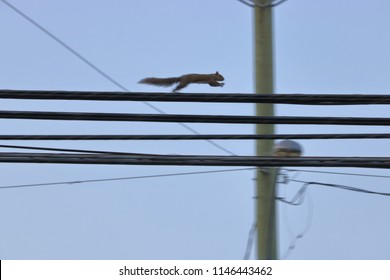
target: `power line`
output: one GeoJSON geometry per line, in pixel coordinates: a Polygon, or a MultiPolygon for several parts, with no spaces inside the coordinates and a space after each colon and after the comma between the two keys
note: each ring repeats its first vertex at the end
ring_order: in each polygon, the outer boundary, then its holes
{"type": "Polygon", "coordinates": [[[279,167],[292,166],[315,167],[354,167],[377,168],[390,168],[390,157],[306,157],[294,158],[272,157],[242,156],[226,156],[182,155],[128,155],[106,154],[69,154],[47,153],[0,153],[0,162],[17,163],[47,163],[70,164],[98,164],[121,165],[166,165],[189,166],[240,166],[279,167]]]}
{"type": "MultiPolygon", "coordinates": [[[[15,12],[21,16],[44,33],[51,38],[86,64],[91,68],[102,76],[109,81],[124,91],[129,92],[129,90],[124,86],[86,58],[69,45],[41,25],[26,14],[5,0],[0,0],[15,12]]],[[[231,155],[236,155],[232,151],[210,140],[205,140],[209,143],[215,147],[231,155]]],[[[153,105],[148,102],[142,102],[146,105],[156,111],[162,114],[166,114],[166,112],[156,106],[153,105]]],[[[187,125],[182,123],[178,123],[178,124],[194,134],[200,134],[198,131],[187,125]]]]}
{"type": "Polygon", "coordinates": [[[311,197],[308,191],[308,187],[312,185],[316,185],[320,186],[329,187],[351,191],[368,194],[371,194],[383,196],[390,196],[390,193],[372,191],[364,188],[359,188],[345,185],[317,182],[312,182],[292,179],[288,181],[303,183],[303,185],[291,200],[287,200],[281,197],[276,197],[276,199],[284,203],[295,206],[300,205],[304,202],[305,195],[307,192],[309,199],[309,211],[305,226],[301,233],[297,234],[291,242],[284,255],[282,259],[286,259],[291,252],[291,251],[295,249],[298,241],[303,238],[310,228],[313,212],[312,208],[313,208],[311,197]]]}
{"type": "Polygon", "coordinates": [[[88,91],[30,90],[18,90],[0,89],[0,98],[5,99],[51,100],[108,101],[148,101],[171,102],[201,102],[234,103],[271,103],[301,105],[379,105],[390,104],[390,95],[386,94],[303,94],[298,93],[294,94],[282,94],[284,93],[262,95],[258,94],[238,93],[177,93],[134,92],[98,91],[88,91]]]}
{"type": "Polygon", "coordinates": [[[354,125],[377,126],[390,126],[390,118],[375,118],[353,117],[301,117],[279,116],[246,116],[224,115],[196,115],[174,114],[136,114],[114,113],[95,113],[73,112],[54,112],[32,111],[0,111],[0,118],[9,119],[25,119],[48,120],[97,121],[119,121],[142,122],[176,122],[199,123],[220,123],[243,124],[300,124],[333,125],[354,125]]]}
{"type": "Polygon", "coordinates": [[[303,172],[310,173],[327,174],[338,175],[355,176],[368,177],[383,178],[390,179],[390,176],[382,175],[374,175],[370,174],[354,173],[340,172],[322,171],[307,170],[295,169],[283,168],[283,170],[295,172],[303,172]]]}
{"type": "Polygon", "coordinates": [[[0,189],[23,188],[32,187],[48,186],[55,185],[70,185],[88,183],[94,183],[112,181],[130,180],[139,179],[146,179],[166,177],[182,176],[207,174],[218,173],[234,172],[239,171],[245,171],[257,169],[258,168],[241,168],[237,169],[229,169],[215,170],[191,172],[172,173],[164,174],[146,175],[136,176],[124,177],[120,177],[100,179],[79,180],[73,181],[68,181],[56,182],[44,183],[28,184],[12,185],[0,186],[0,189]]]}
{"type": "Polygon", "coordinates": [[[56,148],[42,147],[30,146],[10,145],[0,145],[0,148],[23,149],[34,150],[59,151],[62,152],[83,153],[101,154],[118,155],[136,155],[140,156],[142,155],[147,156],[152,154],[132,153],[127,152],[107,151],[95,150],[75,149],[56,148]]]}
{"type": "Polygon", "coordinates": [[[290,181],[296,182],[303,183],[308,187],[312,185],[317,185],[322,186],[336,188],[351,191],[369,194],[372,194],[384,196],[390,196],[390,193],[381,192],[371,191],[366,189],[353,187],[351,186],[344,185],[338,184],[325,183],[319,182],[314,182],[316,181],[311,182],[303,181],[294,179],[290,181]]]}
{"type": "Polygon", "coordinates": [[[160,135],[156,134],[152,135],[131,135],[127,134],[113,135],[41,135],[0,135],[0,140],[78,140],[82,141],[87,140],[205,140],[209,139],[216,140],[244,140],[267,139],[308,139],[312,140],[321,139],[390,139],[390,134],[386,133],[369,133],[367,134],[269,134],[265,135],[251,134],[212,134],[190,135],[187,134],[183,135],[160,135]]]}
{"type": "Polygon", "coordinates": [[[326,183],[311,181],[313,182],[307,181],[297,180],[293,179],[295,180],[289,180],[293,182],[303,183],[303,185],[291,200],[285,200],[287,199],[281,197],[277,197],[276,199],[284,203],[296,206],[302,204],[304,200],[305,194],[308,187],[312,185],[316,185],[325,187],[329,187],[351,191],[368,194],[371,194],[385,196],[390,196],[390,193],[372,191],[367,189],[354,187],[345,185],[337,184],[326,183]]]}

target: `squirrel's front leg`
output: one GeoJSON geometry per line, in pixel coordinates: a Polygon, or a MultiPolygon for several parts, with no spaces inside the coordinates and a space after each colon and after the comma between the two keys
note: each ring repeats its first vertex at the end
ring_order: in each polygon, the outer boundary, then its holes
{"type": "Polygon", "coordinates": [[[224,85],[224,83],[214,82],[210,82],[209,85],[213,87],[223,87],[224,85]]]}

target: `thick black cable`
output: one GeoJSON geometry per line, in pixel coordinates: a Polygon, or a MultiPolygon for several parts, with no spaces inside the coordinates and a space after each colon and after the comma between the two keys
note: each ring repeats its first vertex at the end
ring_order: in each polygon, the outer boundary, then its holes
{"type": "Polygon", "coordinates": [[[390,139],[390,134],[382,133],[370,134],[272,134],[268,135],[246,134],[213,134],[191,135],[132,135],[128,134],[114,135],[43,135],[0,135],[0,140],[82,140],[80,141],[87,140],[205,140],[209,139],[216,140],[245,140],[268,139],[309,139],[313,140],[320,139],[390,139]]]}
{"type": "Polygon", "coordinates": [[[17,163],[47,163],[70,164],[93,164],[116,165],[165,165],[188,166],[253,166],[264,167],[268,166],[279,167],[293,166],[316,167],[353,167],[376,168],[390,168],[390,157],[310,157],[292,158],[270,157],[242,156],[220,156],[176,155],[132,155],[98,154],[68,154],[46,153],[0,153],[0,162],[17,163]]]}
{"type": "Polygon", "coordinates": [[[390,126],[390,118],[375,118],[353,117],[301,117],[279,116],[242,116],[220,115],[201,115],[167,114],[135,114],[113,113],[56,112],[29,111],[0,111],[0,119],[24,119],[47,120],[97,121],[119,121],[142,122],[163,122],[208,123],[252,124],[300,124],[333,125],[356,125],[379,126],[390,126]]]}
{"type": "MultiPolygon", "coordinates": [[[[78,52],[74,49],[41,25],[26,14],[5,0],[1,0],[2,2],[33,25],[55,41],[82,61],[87,64],[87,65],[106,79],[124,91],[129,92],[127,88],[117,81],[78,52]]],[[[209,143],[215,147],[231,155],[236,155],[232,151],[210,140],[205,140],[209,143]]],[[[162,114],[166,114],[166,112],[154,105],[148,102],[144,101],[143,103],[152,109],[162,114]]],[[[194,134],[200,134],[199,132],[186,124],[182,123],[178,123],[178,124],[194,134]]]]}
{"type": "Polygon", "coordinates": [[[56,148],[42,147],[30,146],[10,145],[0,145],[0,148],[20,149],[37,150],[54,151],[61,152],[82,153],[100,154],[117,155],[135,155],[142,156],[142,155],[146,156],[150,156],[152,154],[132,153],[127,152],[107,151],[95,150],[75,149],[56,148]]]}
{"type": "MultiPolygon", "coordinates": [[[[390,104],[390,95],[386,94],[296,94],[256,94],[234,93],[164,93],[142,92],[127,92],[105,91],[61,91],[55,90],[51,91],[35,90],[16,90],[2,89],[0,92],[0,99],[16,99],[39,100],[61,100],[106,101],[148,101],[171,102],[202,102],[225,103],[271,103],[284,104],[307,105],[379,105],[390,104]]],[[[159,108],[158,112],[163,113],[159,108]]]]}

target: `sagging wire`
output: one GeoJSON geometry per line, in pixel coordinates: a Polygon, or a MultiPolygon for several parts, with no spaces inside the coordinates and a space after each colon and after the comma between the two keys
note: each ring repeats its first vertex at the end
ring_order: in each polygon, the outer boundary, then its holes
{"type": "MultiPolygon", "coordinates": [[[[285,210],[287,208],[283,208],[282,212],[284,219],[286,228],[290,236],[290,243],[283,255],[281,259],[287,259],[291,252],[296,248],[298,241],[302,239],[307,233],[311,227],[313,216],[313,202],[310,193],[307,189],[308,185],[303,185],[291,201],[281,201],[294,206],[299,205],[303,203],[303,198],[305,194],[308,196],[308,210],[304,227],[298,234],[294,234],[294,233],[290,225],[287,213],[285,210]]],[[[281,182],[287,185],[289,181],[294,180],[301,174],[300,170],[296,170],[291,178],[286,174],[281,173],[281,177],[285,179],[281,182]]],[[[288,170],[281,170],[281,172],[286,171],[290,171],[288,170]]],[[[277,200],[281,200],[281,198],[276,198],[277,200]]]]}
{"type": "MultiPolygon", "coordinates": [[[[338,184],[325,183],[319,182],[314,182],[299,180],[294,179],[298,173],[294,173],[294,178],[288,178],[283,182],[293,182],[302,183],[302,186],[291,200],[287,200],[281,197],[276,197],[276,199],[284,203],[295,206],[302,205],[306,195],[308,202],[308,213],[306,219],[305,225],[302,231],[291,239],[291,235],[293,235],[291,228],[288,223],[288,231],[290,234],[290,244],[284,254],[282,259],[286,259],[290,254],[296,247],[297,242],[303,238],[307,233],[310,230],[313,217],[313,202],[308,187],[312,185],[316,185],[320,186],[336,188],[351,191],[369,194],[372,194],[384,196],[390,196],[390,193],[373,191],[362,188],[360,188],[338,184]]],[[[285,220],[288,220],[287,215],[285,220]]],[[[300,169],[295,171],[301,171],[300,169]]]]}
{"type": "MultiPolygon", "coordinates": [[[[306,191],[306,195],[308,198],[308,207],[305,225],[302,230],[291,239],[288,247],[282,257],[282,259],[287,259],[288,257],[291,253],[296,247],[298,242],[299,241],[308,233],[311,227],[313,218],[313,203],[311,195],[309,190],[306,191]]],[[[291,229],[292,236],[294,233],[293,234],[291,229]]]]}
{"type": "Polygon", "coordinates": [[[257,230],[257,224],[258,223],[254,222],[251,227],[248,234],[247,244],[243,259],[246,260],[248,260],[250,257],[254,242],[255,238],[255,234],[257,230]]]}

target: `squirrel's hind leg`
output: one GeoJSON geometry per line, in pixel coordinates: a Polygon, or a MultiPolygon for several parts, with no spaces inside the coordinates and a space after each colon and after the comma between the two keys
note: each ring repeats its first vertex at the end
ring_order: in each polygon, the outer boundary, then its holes
{"type": "Polygon", "coordinates": [[[185,82],[180,82],[177,86],[173,91],[174,92],[175,92],[187,86],[189,84],[185,82]]]}

